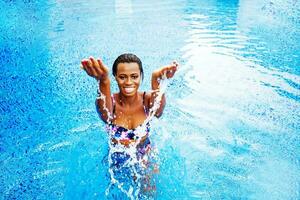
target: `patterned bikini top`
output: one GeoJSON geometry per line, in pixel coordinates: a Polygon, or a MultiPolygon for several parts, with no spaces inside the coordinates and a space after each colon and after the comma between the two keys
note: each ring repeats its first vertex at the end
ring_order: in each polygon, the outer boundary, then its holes
{"type": "MultiPolygon", "coordinates": [[[[140,138],[141,137],[148,136],[150,131],[150,123],[148,122],[145,124],[141,124],[137,127],[133,129],[128,129],[126,128],[112,123],[108,124],[108,127],[111,134],[114,139],[119,140],[136,140],[140,138]]],[[[116,105],[115,100],[113,95],[112,94],[113,112],[113,116],[115,115],[116,105]]],[[[144,104],[145,98],[145,91],[143,94],[143,106],[146,116],[148,116],[148,112],[144,104]]]]}

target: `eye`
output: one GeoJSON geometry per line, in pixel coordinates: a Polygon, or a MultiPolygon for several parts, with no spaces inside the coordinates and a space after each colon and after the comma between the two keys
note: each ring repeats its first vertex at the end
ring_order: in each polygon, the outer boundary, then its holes
{"type": "Polygon", "coordinates": [[[124,80],[125,80],[125,76],[119,76],[119,79],[124,80]]]}
{"type": "Polygon", "coordinates": [[[132,79],[136,79],[140,76],[136,75],[132,75],[132,77],[131,75],[132,79]]]}

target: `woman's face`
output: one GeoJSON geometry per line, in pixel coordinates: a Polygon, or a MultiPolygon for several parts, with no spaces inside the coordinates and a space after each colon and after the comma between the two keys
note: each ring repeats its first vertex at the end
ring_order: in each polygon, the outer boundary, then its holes
{"type": "Polygon", "coordinates": [[[117,66],[116,80],[118,84],[120,92],[125,96],[132,96],[136,94],[138,90],[141,80],[141,73],[139,67],[137,63],[119,63],[117,66]]]}

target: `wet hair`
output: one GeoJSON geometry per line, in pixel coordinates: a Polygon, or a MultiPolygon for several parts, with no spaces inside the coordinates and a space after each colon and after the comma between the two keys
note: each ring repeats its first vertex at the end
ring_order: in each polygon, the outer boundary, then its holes
{"type": "Polygon", "coordinates": [[[114,61],[112,69],[113,76],[116,76],[117,72],[117,67],[119,63],[137,63],[139,67],[142,78],[142,80],[144,76],[143,71],[142,63],[140,59],[135,55],[130,53],[127,53],[123,54],[119,56],[118,57],[118,58],[114,61]]]}

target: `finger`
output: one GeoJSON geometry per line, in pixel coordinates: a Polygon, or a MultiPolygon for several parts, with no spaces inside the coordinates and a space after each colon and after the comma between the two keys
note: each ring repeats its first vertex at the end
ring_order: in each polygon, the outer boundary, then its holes
{"type": "Polygon", "coordinates": [[[95,69],[94,71],[92,63],[90,59],[87,60],[87,64],[86,67],[87,65],[86,69],[89,73],[90,76],[95,76],[95,69]]]}
{"type": "Polygon", "coordinates": [[[169,68],[168,66],[167,72],[170,73],[171,73],[176,70],[176,67],[174,66],[170,66],[169,68]]]}
{"type": "Polygon", "coordinates": [[[174,75],[176,71],[176,67],[169,67],[167,73],[167,78],[172,78],[174,75]]]}
{"type": "Polygon", "coordinates": [[[90,57],[90,60],[92,64],[92,72],[93,72],[95,77],[101,77],[103,75],[103,71],[102,71],[100,66],[98,60],[94,59],[96,58],[90,57]]]}
{"type": "Polygon", "coordinates": [[[93,58],[91,59],[90,57],[89,64],[89,69],[91,73],[91,75],[95,77],[96,75],[97,77],[96,69],[95,71],[96,66],[94,64],[93,58]]]}
{"type": "Polygon", "coordinates": [[[92,64],[90,70],[91,68],[91,72],[94,77],[102,76],[101,75],[101,74],[97,68],[99,69],[100,67],[97,61],[96,62],[96,58],[95,60],[92,56],[89,58],[91,63],[92,64]]]}
{"type": "Polygon", "coordinates": [[[85,70],[90,76],[90,71],[88,65],[88,61],[89,60],[85,59],[81,61],[81,66],[83,70],[85,70]]]}
{"type": "Polygon", "coordinates": [[[170,64],[172,65],[167,65],[169,66],[164,67],[164,71],[169,72],[167,71],[172,71],[176,69],[176,65],[170,64]]]}
{"type": "Polygon", "coordinates": [[[84,69],[83,62],[84,61],[81,61],[80,68],[83,69],[84,69]]]}
{"type": "Polygon", "coordinates": [[[177,61],[173,61],[172,66],[173,67],[177,69],[175,69],[176,71],[179,66],[178,62],[177,61]]]}
{"type": "Polygon", "coordinates": [[[171,70],[174,72],[178,71],[177,70],[177,66],[173,66],[172,68],[171,66],[171,70]]]}
{"type": "Polygon", "coordinates": [[[166,68],[162,70],[161,69],[160,76],[162,79],[163,77],[167,72],[166,68]]]}
{"type": "Polygon", "coordinates": [[[178,64],[176,62],[175,64],[171,65],[169,69],[173,71],[176,71],[177,70],[178,64]]]}
{"type": "Polygon", "coordinates": [[[97,59],[99,65],[101,69],[104,73],[108,73],[108,71],[107,66],[106,68],[101,59],[97,59]]]}
{"type": "Polygon", "coordinates": [[[100,67],[103,67],[104,65],[101,59],[97,59],[98,63],[100,67]]]}
{"type": "Polygon", "coordinates": [[[101,67],[99,66],[97,67],[94,68],[94,69],[97,74],[97,77],[101,77],[104,73],[101,69],[101,67]]]}
{"type": "Polygon", "coordinates": [[[168,71],[167,74],[167,78],[172,78],[173,74],[171,71],[168,71]]]}
{"type": "Polygon", "coordinates": [[[98,67],[99,67],[99,63],[96,61],[97,60],[92,57],[90,57],[90,60],[92,64],[93,68],[98,67]]]}
{"type": "Polygon", "coordinates": [[[174,68],[178,67],[178,63],[174,63],[170,66],[174,68]]]}
{"type": "Polygon", "coordinates": [[[87,67],[86,66],[88,62],[88,60],[87,59],[83,59],[81,62],[81,65],[82,63],[83,67],[87,67]]]}
{"type": "Polygon", "coordinates": [[[81,62],[80,68],[83,69],[85,69],[86,61],[83,59],[81,62]]]}

